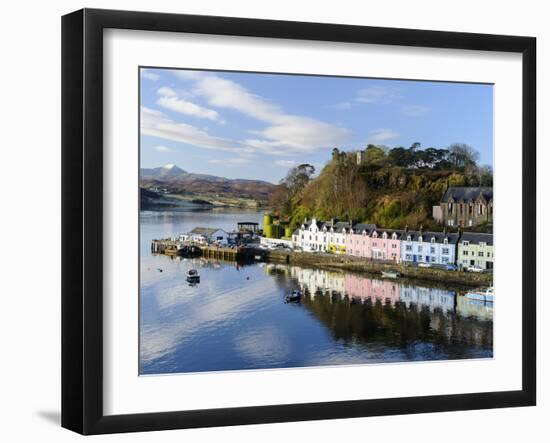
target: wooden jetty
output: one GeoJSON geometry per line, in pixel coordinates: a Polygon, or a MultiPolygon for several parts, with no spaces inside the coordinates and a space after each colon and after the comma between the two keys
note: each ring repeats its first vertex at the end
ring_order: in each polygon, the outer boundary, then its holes
{"type": "Polygon", "coordinates": [[[151,245],[151,254],[162,254],[170,256],[201,256],[206,258],[210,258],[228,261],[235,261],[251,259],[258,255],[258,251],[254,248],[238,247],[234,248],[222,247],[211,245],[206,245],[188,244],[169,239],[163,239],[159,240],[152,240],[151,245]]]}
{"type": "Polygon", "coordinates": [[[162,239],[160,240],[152,240],[151,245],[151,253],[156,254],[173,255],[171,256],[179,255],[180,253],[178,245],[179,245],[179,242],[169,239],[162,239]]]}

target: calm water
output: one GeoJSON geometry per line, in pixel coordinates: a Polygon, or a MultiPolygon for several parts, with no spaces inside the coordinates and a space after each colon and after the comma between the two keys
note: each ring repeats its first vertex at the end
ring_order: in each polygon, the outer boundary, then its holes
{"type": "Polygon", "coordinates": [[[370,278],[360,275],[261,263],[244,266],[224,262],[201,259],[174,259],[150,254],[150,239],[174,236],[198,226],[217,227],[232,231],[238,221],[260,221],[262,213],[231,210],[141,212],[140,373],[148,374],[290,367],[492,357],[492,307],[467,301],[448,290],[370,278]],[[301,304],[284,304],[284,295],[296,288],[301,288],[306,294],[301,304]],[[184,278],[189,268],[200,269],[201,283],[191,287],[184,278]]]}

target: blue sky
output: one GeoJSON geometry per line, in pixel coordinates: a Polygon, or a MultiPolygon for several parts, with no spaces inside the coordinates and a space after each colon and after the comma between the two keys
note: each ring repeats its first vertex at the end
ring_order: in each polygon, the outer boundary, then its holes
{"type": "Polygon", "coordinates": [[[333,77],[219,72],[141,68],[141,167],[155,167],[173,163],[190,172],[210,174],[232,178],[261,179],[276,183],[285,176],[289,168],[299,163],[312,163],[318,170],[330,157],[330,151],[335,147],[344,150],[363,149],[368,143],[408,147],[416,141],[424,147],[444,148],[456,142],[469,144],[480,153],[480,164],[493,165],[493,89],[491,85],[333,77]]]}

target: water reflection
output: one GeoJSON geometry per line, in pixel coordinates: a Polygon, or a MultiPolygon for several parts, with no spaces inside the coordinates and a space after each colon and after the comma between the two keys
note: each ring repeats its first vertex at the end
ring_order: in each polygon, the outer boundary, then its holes
{"type": "MultiPolygon", "coordinates": [[[[448,290],[417,285],[399,280],[386,280],[354,274],[290,266],[258,263],[246,266],[206,259],[173,259],[163,256],[152,256],[143,244],[166,230],[184,229],[189,220],[181,221],[176,213],[163,219],[172,227],[159,226],[157,217],[149,217],[141,224],[142,242],[140,301],[140,373],[145,374],[296,367],[406,361],[492,357],[492,307],[470,302],[448,290]],[[284,296],[295,289],[302,289],[304,296],[300,304],[284,304],[284,296]],[[199,269],[201,283],[191,285],[185,280],[188,269],[199,269]]],[[[217,225],[227,219],[225,214],[213,214],[217,225]]]]}

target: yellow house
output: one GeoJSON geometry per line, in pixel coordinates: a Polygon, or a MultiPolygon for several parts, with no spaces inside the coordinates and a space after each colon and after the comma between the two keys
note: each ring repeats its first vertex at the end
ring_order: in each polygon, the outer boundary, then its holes
{"type": "Polygon", "coordinates": [[[468,232],[464,232],[461,236],[458,245],[457,265],[462,268],[465,268],[469,266],[477,266],[483,269],[493,269],[494,260],[493,239],[493,235],[491,234],[468,232]]]}

